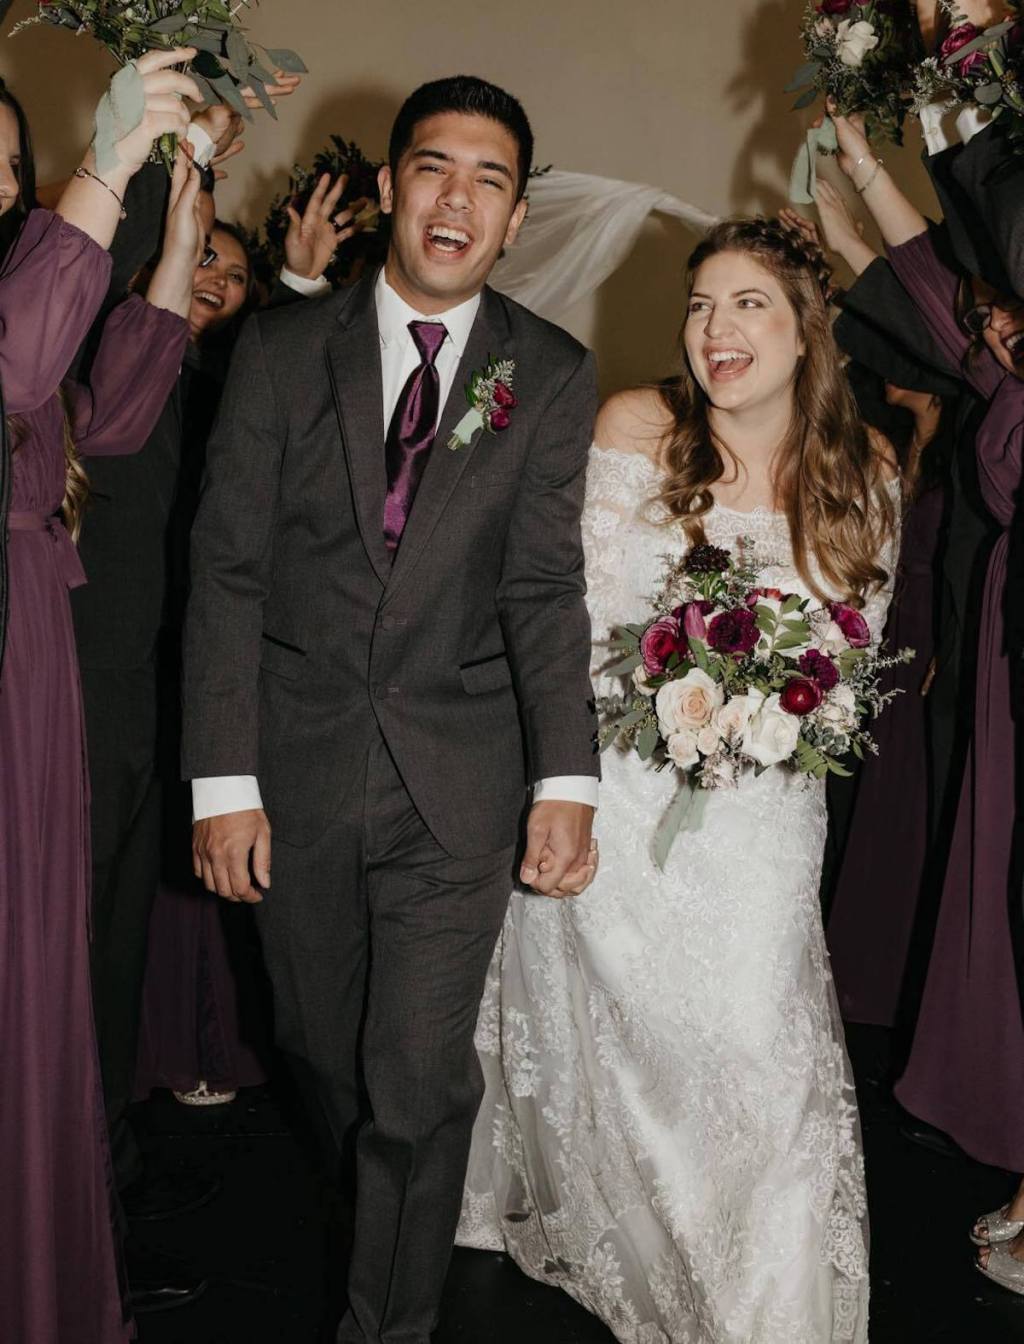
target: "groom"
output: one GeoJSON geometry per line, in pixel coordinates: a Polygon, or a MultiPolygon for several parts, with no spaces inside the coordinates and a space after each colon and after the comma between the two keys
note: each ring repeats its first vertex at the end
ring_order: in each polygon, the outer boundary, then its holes
{"type": "Polygon", "coordinates": [[[579,519],[595,405],[593,358],[570,336],[484,286],[493,264],[521,227],[533,144],[527,116],[514,98],[482,80],[460,76],[420,87],[399,111],[379,185],[392,236],[384,270],[316,303],[266,312],[252,319],[239,342],[208,458],[207,480],[195,529],[185,664],[184,774],[193,781],[195,871],[226,900],[254,901],[274,989],[279,1043],[309,1069],[339,1152],[355,1152],[355,1228],[340,1344],[428,1344],[458,1220],[469,1139],[482,1088],[472,1037],[485,975],[512,886],[522,818],[528,808],[519,878],[548,896],[579,892],[592,875],[591,827],[598,781],[579,519]],[[492,361],[503,361],[516,403],[501,389],[497,432],[466,428],[467,386],[492,361]]]}

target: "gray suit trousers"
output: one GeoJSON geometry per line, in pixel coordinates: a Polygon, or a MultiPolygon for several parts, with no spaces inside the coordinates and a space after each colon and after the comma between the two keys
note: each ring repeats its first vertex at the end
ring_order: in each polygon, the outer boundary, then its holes
{"type": "Polygon", "coordinates": [[[472,1040],[485,976],[511,893],[515,845],[482,857],[455,860],[438,845],[414,807],[380,735],[369,749],[362,780],[355,781],[328,833],[306,848],[275,841],[272,887],[256,913],[273,986],[279,1045],[309,1068],[339,1152],[348,1149],[355,1134],[355,1226],[348,1280],[348,1309],[338,1332],[338,1344],[428,1344],[454,1243],[473,1122],[482,1096],[482,1078],[472,1040]],[[359,1077],[365,1088],[369,1114],[360,1114],[359,1077]]]}

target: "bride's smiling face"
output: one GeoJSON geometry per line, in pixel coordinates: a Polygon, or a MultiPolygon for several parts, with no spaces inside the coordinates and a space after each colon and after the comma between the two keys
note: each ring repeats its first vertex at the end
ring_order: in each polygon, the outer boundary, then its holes
{"type": "Polygon", "coordinates": [[[714,407],[723,412],[749,411],[791,397],[794,382],[805,348],[794,309],[778,280],[751,255],[743,252],[720,252],[706,259],[694,275],[684,330],[685,351],[693,375],[714,407]]]}

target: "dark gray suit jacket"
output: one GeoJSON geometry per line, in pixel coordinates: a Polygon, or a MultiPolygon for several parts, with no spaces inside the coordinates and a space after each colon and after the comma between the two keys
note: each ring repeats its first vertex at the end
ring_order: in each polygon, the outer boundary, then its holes
{"type": "Polygon", "coordinates": [[[457,857],[488,853],[513,843],[530,780],[567,774],[598,776],[589,658],[590,642],[579,522],[596,401],[593,357],[566,333],[486,288],[394,566],[381,531],[386,488],[380,347],[372,275],[348,291],[253,317],[239,340],[207,459],[207,473],[192,542],[192,584],[185,644],[183,772],[186,778],[257,774],[274,833],[293,844],[312,844],[336,817],[375,733],[383,734],[415,804],[441,846],[457,857]],[[453,453],[445,443],[467,408],[463,388],[490,357],[515,360],[516,407],[510,428],[453,453]]]}

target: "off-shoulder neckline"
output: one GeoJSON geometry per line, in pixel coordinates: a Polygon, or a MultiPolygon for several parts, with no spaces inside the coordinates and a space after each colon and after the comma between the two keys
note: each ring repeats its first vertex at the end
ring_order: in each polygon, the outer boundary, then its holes
{"type": "MultiPolygon", "coordinates": [[[[657,477],[662,475],[661,467],[643,452],[625,453],[618,449],[605,447],[595,442],[591,446],[591,453],[601,454],[605,459],[616,458],[624,463],[639,462],[649,475],[657,477]]],[[[771,510],[763,506],[758,506],[750,510],[740,510],[715,500],[714,511],[741,518],[767,518],[776,519],[785,518],[785,512],[771,510]]],[[[902,483],[898,474],[885,483],[885,488],[895,495],[901,491],[902,483]]]]}

